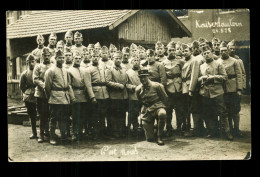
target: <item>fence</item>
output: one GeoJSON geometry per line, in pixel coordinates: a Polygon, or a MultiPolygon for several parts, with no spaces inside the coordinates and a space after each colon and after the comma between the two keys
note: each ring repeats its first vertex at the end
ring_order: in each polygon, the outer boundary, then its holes
{"type": "Polygon", "coordinates": [[[7,96],[11,98],[22,98],[22,93],[19,87],[20,75],[18,75],[13,78],[11,77],[13,76],[8,75],[7,78],[7,96]]]}

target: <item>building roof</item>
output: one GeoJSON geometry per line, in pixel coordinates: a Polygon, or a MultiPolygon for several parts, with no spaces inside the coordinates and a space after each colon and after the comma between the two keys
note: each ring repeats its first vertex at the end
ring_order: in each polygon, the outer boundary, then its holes
{"type": "MultiPolygon", "coordinates": [[[[125,20],[139,11],[140,10],[58,10],[52,11],[34,11],[29,15],[24,16],[23,18],[18,20],[14,23],[7,26],[7,38],[9,39],[29,37],[37,36],[39,34],[45,35],[46,34],[50,34],[51,32],[62,33],[72,29],[72,31],[98,28],[107,27],[111,30],[120,24],[125,20]]],[[[170,10],[166,10],[171,16],[181,27],[185,31],[188,36],[192,36],[190,32],[174,14],[170,10]]]]}
{"type": "Polygon", "coordinates": [[[80,30],[97,28],[106,27],[112,24],[123,16],[129,13],[132,10],[64,10],[60,11],[54,10],[56,11],[35,11],[12,24],[7,26],[7,37],[8,39],[29,37],[36,36],[40,33],[43,35],[52,32],[60,33],[65,32],[69,30],[75,31],[76,30],[80,30]]]}

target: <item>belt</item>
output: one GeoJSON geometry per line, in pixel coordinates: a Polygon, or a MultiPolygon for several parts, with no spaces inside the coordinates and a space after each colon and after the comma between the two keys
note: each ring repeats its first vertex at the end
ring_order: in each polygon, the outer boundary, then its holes
{"type": "Polygon", "coordinates": [[[106,83],[105,82],[102,82],[98,83],[92,83],[92,86],[106,86],[106,83]]]}
{"type": "Polygon", "coordinates": [[[236,78],[237,75],[235,74],[231,75],[228,75],[228,79],[236,78]]]}
{"type": "Polygon", "coordinates": [[[170,76],[166,78],[170,79],[173,79],[179,77],[181,77],[181,73],[176,73],[178,74],[173,74],[170,76]]]}
{"type": "Polygon", "coordinates": [[[50,90],[55,91],[68,91],[69,89],[69,87],[65,88],[57,88],[55,87],[50,90]]]}
{"type": "Polygon", "coordinates": [[[157,100],[155,100],[151,102],[147,103],[143,103],[144,106],[149,107],[156,103],[160,101],[158,98],[157,100]]]}
{"type": "Polygon", "coordinates": [[[76,90],[84,90],[85,87],[76,87],[72,86],[73,89],[76,90]]]}

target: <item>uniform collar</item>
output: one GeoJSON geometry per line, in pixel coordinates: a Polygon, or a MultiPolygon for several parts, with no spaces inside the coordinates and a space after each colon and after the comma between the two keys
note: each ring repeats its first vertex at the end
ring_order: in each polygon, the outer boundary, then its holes
{"type": "Polygon", "coordinates": [[[120,66],[115,66],[113,67],[117,70],[122,70],[122,67],[120,66]]]}

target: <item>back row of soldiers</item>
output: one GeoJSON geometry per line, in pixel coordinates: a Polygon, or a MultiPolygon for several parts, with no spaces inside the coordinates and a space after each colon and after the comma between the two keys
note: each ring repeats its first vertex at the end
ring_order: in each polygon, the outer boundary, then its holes
{"type": "Polygon", "coordinates": [[[109,49],[105,46],[101,47],[99,43],[86,47],[82,45],[83,38],[81,33],[75,32],[74,37],[75,45],[72,45],[73,37],[72,31],[68,31],[65,35],[65,42],[57,40],[56,34],[52,33],[49,37],[49,45],[45,48],[43,35],[37,35],[38,47],[27,57],[28,69],[22,73],[20,85],[31,121],[32,131],[31,139],[37,138],[36,123],[36,106],[40,120],[40,135],[38,139],[39,144],[44,141],[44,136],[50,137],[50,144],[57,144],[56,123],[58,121],[62,141],[66,141],[70,133],[70,115],[72,115],[72,140],[81,140],[84,134],[94,139],[107,138],[114,139],[131,135],[136,136],[138,127],[144,128],[147,141],[155,141],[160,145],[164,144],[162,140],[163,130],[166,123],[166,131],[165,136],[172,136],[173,131],[172,122],[173,109],[175,109],[177,133],[184,136],[199,136],[216,137],[220,131],[229,140],[233,140],[233,135],[241,137],[242,135],[239,129],[239,119],[241,92],[245,87],[245,72],[242,60],[235,53],[235,45],[234,41],[226,43],[214,38],[211,43],[202,38],[189,44],[170,42],[167,46],[167,56],[165,56],[165,47],[159,40],[155,45],[155,51],[150,49],[146,50],[141,46],[133,44],[129,47],[124,47],[121,53],[112,43],[109,49]],[[193,119],[193,131],[191,131],[191,114],[193,119]],[[142,120],[139,125],[138,120],[139,114],[142,120]],[[126,112],[128,112],[127,121],[128,123],[126,127],[126,112]],[[154,124],[156,118],[158,124],[154,124]],[[133,128],[131,133],[131,124],[133,128]]]}

